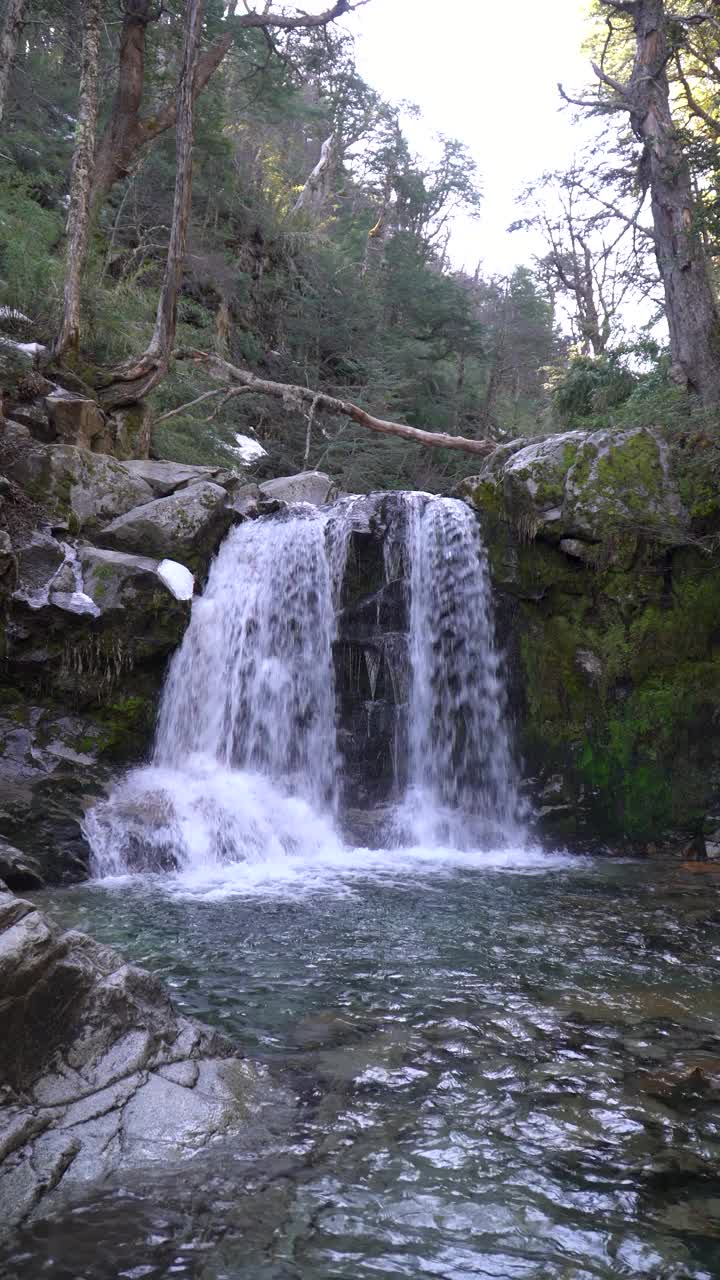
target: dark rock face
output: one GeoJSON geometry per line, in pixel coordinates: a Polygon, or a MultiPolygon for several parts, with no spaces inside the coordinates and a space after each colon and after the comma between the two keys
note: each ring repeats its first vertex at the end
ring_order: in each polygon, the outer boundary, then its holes
{"type": "Polygon", "coordinates": [[[480,514],[491,565],[502,637],[512,656],[512,702],[527,775],[534,779],[534,804],[542,828],[555,840],[629,842],[637,849],[668,837],[679,850],[707,819],[720,813],[720,566],[715,535],[720,528],[720,458],[705,441],[677,440],[661,430],[579,432],[501,447],[462,491],[480,514]]]}
{"type": "Polygon", "coordinates": [[[160,983],[151,974],[124,963],[120,956],[78,932],[63,933],[28,902],[3,891],[0,884],[0,1080],[0,1232],[44,1212],[88,1181],[101,1181],[121,1170],[156,1162],[180,1161],[203,1149],[214,1137],[239,1130],[265,1106],[277,1104],[278,1096],[259,1068],[238,1057],[233,1045],[221,1035],[177,1014],[160,983]]]}
{"type": "Polygon", "coordinates": [[[409,569],[402,548],[401,534],[405,511],[402,501],[387,493],[355,501],[340,598],[335,663],[342,783],[341,806],[348,832],[365,844],[380,839],[385,806],[398,799],[406,783],[405,729],[408,692],[409,569]]]}

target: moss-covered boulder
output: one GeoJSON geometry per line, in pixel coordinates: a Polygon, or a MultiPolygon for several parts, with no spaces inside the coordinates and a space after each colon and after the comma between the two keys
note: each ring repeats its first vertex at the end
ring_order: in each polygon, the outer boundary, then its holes
{"type": "Polygon", "coordinates": [[[18,484],[27,496],[43,508],[54,529],[91,533],[132,508],[152,500],[152,490],[142,479],[132,476],[114,458],[70,445],[41,443],[33,439],[26,428],[7,422],[0,438],[0,470],[18,484]]]}
{"type": "Polygon", "coordinates": [[[570,840],[595,837],[645,844],[670,837],[677,845],[720,811],[720,554],[716,535],[720,527],[720,449],[705,450],[703,468],[698,468],[692,440],[675,440],[660,429],[574,433],[499,452],[462,490],[481,516],[512,665],[517,722],[526,768],[536,781],[536,808],[547,831],[570,840]]]}

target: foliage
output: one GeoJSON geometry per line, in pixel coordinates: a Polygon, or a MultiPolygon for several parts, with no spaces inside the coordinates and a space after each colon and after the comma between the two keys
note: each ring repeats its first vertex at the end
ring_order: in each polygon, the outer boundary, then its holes
{"type": "MultiPolygon", "coordinates": [[[[464,145],[453,138],[438,138],[434,161],[414,157],[400,125],[400,108],[381,99],[356,70],[350,36],[334,30],[272,34],[238,28],[233,46],[197,103],[192,231],[180,299],[178,345],[216,351],[277,381],[299,382],[360,403],[371,411],[425,428],[478,437],[536,431],[548,422],[549,400],[544,369],[563,357],[546,286],[526,269],[500,281],[456,272],[446,259],[447,229],[456,210],[479,213],[479,177],[464,145]],[[314,207],[295,210],[297,199],[329,136],[334,139],[330,172],[314,207]]],[[[61,303],[63,234],[76,100],[79,34],[63,6],[27,29],[27,47],[15,70],[4,128],[0,214],[0,302],[31,314],[40,340],[53,338],[61,303]]],[[[327,467],[346,488],[413,486],[435,489],[451,485],[468,465],[460,454],[428,453],[333,420],[309,420],[296,410],[274,407],[249,394],[230,398],[196,365],[178,362],[153,395],[156,452],[179,460],[232,462],[238,433],[256,437],[269,452],[267,467],[287,472],[306,465],[327,467]]],[[[106,368],[144,349],[152,328],[167,242],[174,176],[174,138],[169,131],[143,152],[125,180],[115,185],[94,223],[82,297],[84,358],[106,368]]],[[[171,1],[147,27],[145,116],[172,96],[177,71],[181,6],[171,1]]],[[[102,121],[108,118],[117,61],[117,11],[108,5],[104,23],[102,121]]],[[[208,45],[229,22],[224,6],[209,4],[205,35],[208,45]]]]}

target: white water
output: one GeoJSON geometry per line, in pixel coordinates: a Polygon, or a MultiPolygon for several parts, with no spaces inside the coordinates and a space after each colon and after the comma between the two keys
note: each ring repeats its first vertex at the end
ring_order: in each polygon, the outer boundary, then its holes
{"type": "Polygon", "coordinates": [[[495,639],[492,593],[486,556],[475,517],[464,502],[411,495],[406,540],[409,555],[411,588],[410,645],[411,682],[408,727],[410,788],[402,817],[418,844],[448,844],[453,847],[494,846],[521,841],[517,780],[510,747],[505,691],[495,639]]]}
{"type": "Polygon", "coordinates": [[[307,874],[308,868],[400,870],[402,863],[452,863],[475,852],[487,866],[534,863],[518,823],[518,800],[505,717],[504,692],[495,645],[489,577],[475,519],[463,503],[421,495],[398,495],[398,528],[389,530],[385,568],[399,574],[403,561],[410,564],[411,691],[408,708],[409,788],[398,817],[395,848],[372,853],[345,847],[336,830],[338,766],[333,650],[335,616],[353,517],[353,501],[344,500],[331,514],[301,505],[284,517],[245,522],[230,534],[214,562],[204,595],[195,601],[190,626],[170,669],[162,699],[152,764],[131,771],[106,800],[87,813],[85,826],[98,876],[141,870],[178,871],[186,884],[258,884],[307,874]]]}

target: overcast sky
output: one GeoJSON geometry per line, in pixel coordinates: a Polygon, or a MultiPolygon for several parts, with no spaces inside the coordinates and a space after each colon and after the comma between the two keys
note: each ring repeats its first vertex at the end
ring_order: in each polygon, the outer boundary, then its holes
{"type": "Polygon", "coordinates": [[[512,200],[525,183],[546,169],[562,166],[571,160],[577,138],[569,111],[561,111],[557,81],[577,87],[588,80],[589,67],[581,52],[587,0],[428,0],[372,0],[345,21],[355,35],[358,67],[365,79],[391,101],[412,100],[423,110],[422,129],[412,128],[412,142],[419,150],[436,131],[465,141],[477,163],[485,196],[481,221],[457,226],[452,247],[455,263],[473,269],[480,258],[486,272],[504,272],[532,257],[533,241],[522,233],[507,235],[507,226],[517,215],[512,200]]]}

